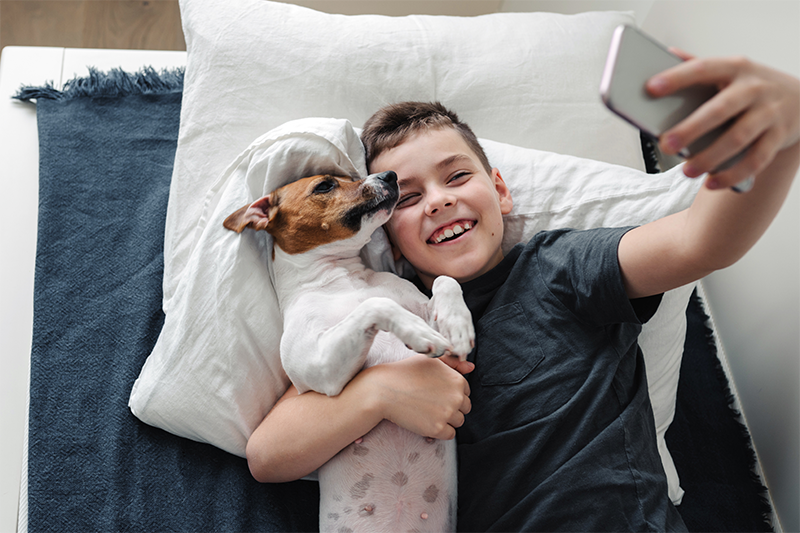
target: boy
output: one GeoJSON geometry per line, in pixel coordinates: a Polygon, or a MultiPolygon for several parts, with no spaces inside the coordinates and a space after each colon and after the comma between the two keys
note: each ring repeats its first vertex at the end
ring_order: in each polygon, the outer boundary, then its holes
{"type": "Polygon", "coordinates": [[[655,312],[662,292],[700,278],[739,259],[764,232],[784,200],[800,163],[800,81],[742,59],[690,60],[650,80],[648,89],[657,97],[694,83],[716,84],[721,90],[714,99],[660,139],[663,151],[674,154],[709,129],[735,116],[737,122],[718,143],[687,161],[684,174],[695,178],[750,145],[746,156],[736,167],[711,175],[690,209],[637,228],[542,232],[504,257],[500,249],[503,216],[514,204],[498,170],[491,168],[471,131],[451,113],[437,105],[408,103],[382,109],[367,122],[363,135],[370,172],[396,171],[402,195],[387,228],[396,256],[402,255],[414,266],[421,284],[428,288],[437,275],[447,274],[460,281],[476,324],[477,344],[469,363],[420,357],[364,370],[335,398],[289,390],[248,441],[248,460],[254,476],[261,481],[285,481],[306,475],[385,418],[421,435],[452,439],[458,427],[459,465],[459,530],[682,530],[683,523],[667,497],[666,480],[658,458],[642,360],[636,342],[641,325],[655,312]],[[752,174],[757,176],[753,191],[741,195],[726,189],[752,174]]]}

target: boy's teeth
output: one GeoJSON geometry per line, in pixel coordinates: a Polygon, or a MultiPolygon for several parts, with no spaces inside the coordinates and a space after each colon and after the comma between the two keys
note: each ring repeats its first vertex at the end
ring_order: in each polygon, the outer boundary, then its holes
{"type": "Polygon", "coordinates": [[[460,225],[456,225],[451,229],[449,228],[444,230],[444,232],[440,234],[436,237],[436,242],[439,243],[447,239],[451,238],[455,235],[459,235],[470,229],[471,227],[470,223],[464,223],[463,227],[460,225]]]}

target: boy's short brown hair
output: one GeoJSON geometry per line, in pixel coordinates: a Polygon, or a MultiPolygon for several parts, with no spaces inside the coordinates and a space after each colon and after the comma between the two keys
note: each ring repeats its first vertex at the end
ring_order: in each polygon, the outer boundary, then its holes
{"type": "Polygon", "coordinates": [[[385,106],[380,109],[367,120],[362,131],[361,139],[366,151],[366,162],[368,170],[375,158],[385,151],[397,147],[413,134],[425,131],[450,127],[456,130],[475,154],[487,172],[491,174],[492,168],[485,153],[476,136],[467,124],[460,121],[457,115],[438,102],[404,102],[385,106]]]}

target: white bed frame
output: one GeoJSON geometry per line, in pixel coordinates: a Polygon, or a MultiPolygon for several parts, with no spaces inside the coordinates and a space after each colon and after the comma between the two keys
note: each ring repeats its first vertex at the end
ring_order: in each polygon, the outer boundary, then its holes
{"type": "MultiPolygon", "coordinates": [[[[38,140],[34,106],[10,100],[21,85],[38,85],[51,81],[58,87],[71,77],[86,75],[88,65],[104,70],[119,66],[132,72],[148,64],[157,69],[185,65],[186,53],[169,52],[20,47],[6,47],[0,57],[0,219],[0,369],[0,436],[0,531],[26,531],[27,502],[26,495],[27,408],[38,203],[38,140]]],[[[800,332],[800,185],[795,183],[787,203],[770,229],[755,248],[736,266],[708,277],[702,284],[721,340],[721,357],[751,432],[776,514],[774,521],[777,530],[800,531],[800,332]]],[[[633,9],[641,26],[661,40],[701,55],[742,54],[795,75],[800,75],[799,5],[796,1],[696,2],[673,2],[666,0],[572,2],[509,0],[500,3],[505,11],[541,10],[574,12],[591,9],[633,9]],[[708,27],[714,28],[713,38],[709,36],[708,27]]]]}

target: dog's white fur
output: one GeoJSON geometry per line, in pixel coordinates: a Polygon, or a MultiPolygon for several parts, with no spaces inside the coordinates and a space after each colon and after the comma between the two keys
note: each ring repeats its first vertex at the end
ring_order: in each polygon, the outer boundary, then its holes
{"type": "MultiPolygon", "coordinates": [[[[375,229],[387,221],[396,202],[397,184],[383,175],[368,177],[361,185],[367,193],[361,196],[395,195],[390,206],[367,214],[361,218],[360,229],[347,238],[324,243],[301,253],[289,254],[276,245],[274,249],[274,283],[284,317],[284,329],[281,345],[282,365],[299,392],[314,390],[331,396],[339,394],[348,381],[363,367],[402,359],[416,352],[437,356],[450,352],[464,359],[474,343],[474,332],[470,314],[462,298],[460,286],[452,278],[438,277],[432,286],[433,297],[429,300],[411,283],[393,274],[370,270],[361,261],[359,253],[375,229]]],[[[385,420],[365,436],[343,450],[320,469],[320,531],[446,531],[455,529],[456,489],[455,440],[441,441],[416,435],[385,420]]],[[[321,222],[319,226],[328,231],[328,224],[321,222]]]]}

